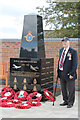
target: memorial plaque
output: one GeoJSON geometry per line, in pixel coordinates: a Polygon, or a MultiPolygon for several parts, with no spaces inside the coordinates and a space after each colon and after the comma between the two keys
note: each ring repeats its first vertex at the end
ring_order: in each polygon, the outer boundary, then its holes
{"type": "Polygon", "coordinates": [[[53,61],[54,63],[53,58],[48,59],[32,58],[30,59],[26,58],[28,59],[24,58],[11,58],[10,61],[10,79],[11,79],[10,83],[10,87],[11,87],[15,90],[17,91],[17,89],[20,90],[26,90],[27,92],[31,92],[35,91],[42,92],[47,89],[48,90],[53,90],[53,61]],[[44,67],[45,69],[45,70],[43,69],[44,67]]]}

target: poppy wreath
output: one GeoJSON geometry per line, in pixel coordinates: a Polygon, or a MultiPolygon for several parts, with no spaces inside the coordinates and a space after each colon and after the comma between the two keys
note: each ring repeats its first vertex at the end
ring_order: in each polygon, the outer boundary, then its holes
{"type": "Polygon", "coordinates": [[[37,106],[41,106],[41,104],[38,100],[38,102],[33,101],[29,104],[34,107],[37,106]]]}
{"type": "Polygon", "coordinates": [[[13,89],[9,87],[5,87],[3,88],[2,88],[1,92],[4,92],[10,89],[11,90],[13,89]]]}
{"type": "Polygon", "coordinates": [[[14,99],[13,98],[12,103],[17,104],[22,103],[22,101],[20,100],[14,99]]]}
{"type": "Polygon", "coordinates": [[[38,102],[42,99],[42,95],[41,94],[37,92],[32,92],[34,93],[30,93],[27,98],[28,101],[32,102],[35,101],[33,102],[38,102]],[[33,97],[36,97],[36,99],[31,98],[33,97]]]}
{"type": "Polygon", "coordinates": [[[0,100],[0,107],[2,107],[2,102],[0,100]]]}
{"type": "Polygon", "coordinates": [[[14,103],[13,103],[10,101],[6,102],[2,102],[0,103],[0,107],[14,107],[14,103]]]}
{"type": "Polygon", "coordinates": [[[0,89],[0,98],[2,95],[2,91],[0,89]]]}
{"type": "Polygon", "coordinates": [[[48,90],[44,90],[44,94],[48,100],[49,99],[51,101],[56,101],[56,97],[53,95],[55,94],[53,94],[49,91],[48,90]]]}
{"type": "Polygon", "coordinates": [[[7,88],[6,91],[5,89],[3,93],[2,91],[2,98],[5,97],[7,97],[7,99],[12,99],[14,97],[15,93],[15,91],[11,88],[7,88]]]}
{"type": "Polygon", "coordinates": [[[28,95],[28,93],[27,92],[22,90],[23,91],[19,91],[15,94],[14,99],[16,99],[20,100],[25,101],[28,95]]]}
{"type": "Polygon", "coordinates": [[[2,88],[0,92],[0,95],[2,98],[2,94],[8,90],[10,89],[11,90],[13,89],[9,87],[5,87],[3,88],[2,88]]]}
{"type": "Polygon", "coordinates": [[[31,105],[30,105],[26,103],[21,103],[19,104],[15,104],[14,107],[18,109],[27,109],[31,108],[31,105]]]}
{"type": "Polygon", "coordinates": [[[8,100],[8,98],[6,97],[2,97],[1,99],[0,97],[0,102],[7,102],[8,100]]]}

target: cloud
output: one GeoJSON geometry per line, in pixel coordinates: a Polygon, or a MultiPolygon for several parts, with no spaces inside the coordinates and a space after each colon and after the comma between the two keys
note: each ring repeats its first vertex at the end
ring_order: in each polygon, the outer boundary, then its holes
{"type": "Polygon", "coordinates": [[[21,38],[22,34],[23,22],[23,17],[10,16],[6,15],[5,16],[3,15],[0,16],[1,17],[0,20],[0,37],[1,39],[6,38],[21,38]]]}
{"type": "Polygon", "coordinates": [[[9,38],[16,38],[21,39],[22,35],[23,25],[24,14],[25,15],[29,14],[34,13],[38,14],[36,8],[38,6],[42,6],[46,4],[46,2],[45,2],[46,0],[1,0],[0,3],[0,39],[9,38]]]}
{"type": "Polygon", "coordinates": [[[15,15],[20,15],[21,14],[22,16],[22,13],[36,12],[37,12],[36,8],[37,6],[41,6],[45,5],[45,1],[47,0],[2,0],[1,2],[0,0],[0,5],[1,13],[3,14],[12,15],[10,14],[15,15]]]}
{"type": "Polygon", "coordinates": [[[17,18],[13,16],[4,15],[6,16],[2,15],[0,17],[1,17],[0,20],[0,27],[7,27],[11,28],[11,27],[15,28],[16,26],[16,24],[17,18]]]}

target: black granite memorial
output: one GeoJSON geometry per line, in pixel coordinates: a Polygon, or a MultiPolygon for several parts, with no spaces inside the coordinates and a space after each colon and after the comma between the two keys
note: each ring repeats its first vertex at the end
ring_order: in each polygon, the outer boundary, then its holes
{"type": "Polygon", "coordinates": [[[31,59],[27,58],[28,59],[24,58],[11,58],[11,62],[10,60],[11,65],[10,69],[11,73],[10,71],[11,75],[11,84],[10,82],[11,87],[15,90],[26,90],[27,92],[31,92],[36,91],[41,92],[47,89],[48,90],[53,90],[53,59],[48,59],[42,58],[44,59],[36,58],[29,58],[31,59]]]}
{"type": "Polygon", "coordinates": [[[37,15],[25,15],[24,18],[24,23],[22,36],[21,45],[20,54],[20,58],[11,58],[10,61],[10,87],[11,87],[16,91],[20,90],[24,90],[30,93],[34,91],[37,91],[41,93],[45,90],[53,91],[53,79],[54,69],[53,71],[54,65],[54,59],[52,58],[45,58],[44,38],[43,34],[43,30],[42,17],[37,15]]]}
{"type": "Polygon", "coordinates": [[[20,57],[33,58],[44,58],[45,56],[44,42],[43,29],[42,17],[37,15],[25,15],[24,18],[24,23],[22,36],[21,47],[20,53],[20,57]]]}

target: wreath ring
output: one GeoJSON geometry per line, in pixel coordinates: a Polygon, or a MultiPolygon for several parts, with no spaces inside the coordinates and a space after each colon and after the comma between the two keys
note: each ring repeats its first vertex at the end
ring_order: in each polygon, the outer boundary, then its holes
{"type": "Polygon", "coordinates": [[[8,108],[13,107],[14,107],[14,103],[13,103],[10,101],[6,102],[1,102],[0,106],[3,107],[10,107],[8,108]]]}
{"type": "Polygon", "coordinates": [[[55,94],[53,94],[49,91],[48,90],[44,90],[44,94],[46,97],[48,99],[53,102],[54,101],[56,101],[56,97],[53,95],[55,94]]]}
{"type": "Polygon", "coordinates": [[[7,99],[12,99],[14,97],[15,93],[15,91],[11,88],[7,88],[6,91],[5,89],[3,93],[2,91],[2,98],[5,97],[7,97],[7,99]]]}
{"type": "Polygon", "coordinates": [[[30,93],[27,98],[28,101],[32,102],[35,101],[33,102],[38,102],[42,99],[42,95],[41,94],[37,92],[32,92],[34,93],[30,93]],[[36,97],[36,99],[33,99],[33,97],[36,97]]]}
{"type": "Polygon", "coordinates": [[[31,108],[31,105],[30,105],[26,103],[21,103],[19,104],[15,104],[14,107],[18,109],[27,109],[31,108]]]}
{"type": "Polygon", "coordinates": [[[25,101],[28,95],[29,94],[25,91],[21,90],[22,91],[19,91],[15,94],[14,99],[16,99],[20,100],[25,101]]]}

